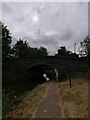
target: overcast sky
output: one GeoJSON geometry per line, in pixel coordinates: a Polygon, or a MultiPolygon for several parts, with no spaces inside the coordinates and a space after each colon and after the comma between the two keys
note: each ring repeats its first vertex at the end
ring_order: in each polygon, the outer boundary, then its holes
{"type": "Polygon", "coordinates": [[[51,54],[55,54],[57,50],[60,46],[66,46],[66,48],[73,51],[74,47],[74,43],[77,43],[76,48],[78,49],[79,44],[82,40],[88,33],[88,3],[86,2],[61,2],[57,3],[53,2],[44,2],[46,3],[39,2],[35,3],[27,2],[18,2],[10,3],[12,2],[8,2],[6,3],[2,3],[2,21],[7,25],[9,29],[12,34],[13,40],[13,44],[15,44],[18,38],[23,38],[23,39],[28,41],[30,46],[33,47],[38,47],[42,46],[47,48],[50,55],[51,54]]]}

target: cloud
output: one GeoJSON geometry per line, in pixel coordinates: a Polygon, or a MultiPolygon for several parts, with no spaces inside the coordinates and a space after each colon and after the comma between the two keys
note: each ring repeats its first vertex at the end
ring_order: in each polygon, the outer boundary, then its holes
{"type": "Polygon", "coordinates": [[[19,38],[24,38],[28,41],[31,46],[35,46],[38,47],[42,45],[43,46],[47,47],[51,54],[53,54],[55,53],[57,48],[61,45],[64,45],[71,50],[73,50],[73,46],[76,41],[77,45],[88,33],[88,3],[84,3],[74,2],[76,3],[68,2],[57,2],[59,3],[51,2],[44,2],[46,3],[40,2],[41,3],[37,2],[36,3],[30,2],[19,2],[21,3],[16,2],[12,3],[8,2],[9,3],[2,3],[2,7],[3,15],[2,14],[3,19],[2,19],[5,24],[6,25],[7,25],[10,30],[10,31],[12,34],[13,40],[13,44],[19,38]]]}
{"type": "Polygon", "coordinates": [[[88,24],[89,22],[88,27],[88,33],[90,36],[90,1],[88,4],[88,24]]]}
{"type": "Polygon", "coordinates": [[[65,31],[61,36],[61,40],[65,41],[69,40],[68,41],[71,39],[72,39],[74,33],[73,30],[68,29],[66,30],[65,31]]]}

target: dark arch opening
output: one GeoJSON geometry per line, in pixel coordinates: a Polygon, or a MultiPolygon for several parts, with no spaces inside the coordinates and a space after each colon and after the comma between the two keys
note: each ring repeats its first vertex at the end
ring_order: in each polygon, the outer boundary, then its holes
{"type": "Polygon", "coordinates": [[[41,84],[47,81],[56,80],[58,80],[58,73],[56,69],[52,66],[47,64],[35,64],[37,65],[32,65],[29,69],[27,73],[27,79],[31,82],[33,82],[37,84],[41,84]]]}

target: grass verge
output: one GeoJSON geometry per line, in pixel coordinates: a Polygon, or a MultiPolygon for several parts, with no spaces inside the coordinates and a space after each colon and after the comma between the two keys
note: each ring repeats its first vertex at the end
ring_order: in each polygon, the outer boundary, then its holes
{"type": "Polygon", "coordinates": [[[37,85],[33,83],[34,84],[30,84],[30,83],[26,81],[22,81],[22,77],[16,74],[11,72],[12,71],[4,71],[3,74],[3,82],[2,86],[3,84],[2,89],[2,117],[6,117],[10,110],[16,106],[20,103],[20,100],[18,98],[26,92],[31,90],[37,85]]]}
{"type": "Polygon", "coordinates": [[[70,89],[69,82],[70,81],[59,82],[58,86],[58,90],[60,98],[61,115],[62,118],[88,118],[88,80],[84,78],[77,78],[75,79],[76,78],[72,79],[72,86],[70,89]]]}
{"type": "Polygon", "coordinates": [[[42,83],[44,84],[39,85],[32,90],[27,92],[26,91],[24,95],[23,93],[23,95],[19,97],[20,103],[19,102],[18,106],[14,106],[11,112],[10,110],[8,114],[6,117],[13,118],[34,118],[35,117],[35,113],[38,106],[42,99],[43,99],[48,88],[48,84],[46,83],[42,83]]]}

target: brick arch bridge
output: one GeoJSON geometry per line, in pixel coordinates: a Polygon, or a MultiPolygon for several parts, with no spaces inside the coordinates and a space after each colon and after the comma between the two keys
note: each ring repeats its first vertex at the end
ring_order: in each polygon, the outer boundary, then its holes
{"type": "MultiPolygon", "coordinates": [[[[15,72],[23,76],[24,77],[25,77],[27,76],[27,72],[30,71],[28,70],[34,66],[41,65],[45,66],[43,65],[51,66],[54,70],[57,75],[58,73],[58,79],[60,79],[61,74],[66,73],[68,73],[70,71],[73,73],[83,73],[87,72],[87,59],[85,58],[68,58],[62,57],[52,56],[49,56],[45,57],[35,57],[23,58],[10,61],[10,69],[15,72]]],[[[39,69],[39,66],[38,67],[39,69]]]]}

